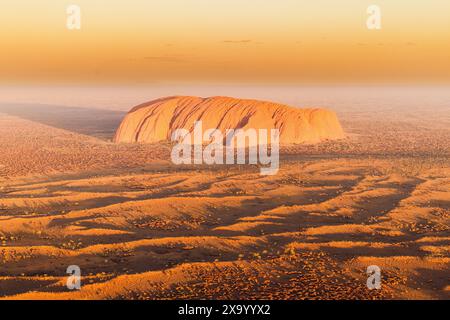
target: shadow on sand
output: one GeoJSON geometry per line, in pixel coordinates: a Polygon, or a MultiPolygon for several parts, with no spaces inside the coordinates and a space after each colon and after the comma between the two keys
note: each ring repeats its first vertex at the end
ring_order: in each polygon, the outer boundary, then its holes
{"type": "Polygon", "coordinates": [[[0,113],[2,113],[54,127],[107,140],[111,140],[126,113],[122,111],[116,111],[100,109],[94,109],[52,105],[28,104],[6,104],[2,103],[0,106],[0,113]]]}

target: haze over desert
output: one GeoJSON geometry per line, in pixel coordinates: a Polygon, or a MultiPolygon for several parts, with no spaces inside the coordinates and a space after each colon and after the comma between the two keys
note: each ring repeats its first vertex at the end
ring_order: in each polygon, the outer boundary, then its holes
{"type": "MultiPolygon", "coordinates": [[[[0,296],[6,299],[376,299],[449,299],[449,280],[450,244],[450,90],[446,87],[383,87],[231,86],[190,86],[96,87],[0,87],[0,227],[1,246],[0,275],[0,296]],[[134,106],[167,96],[222,96],[269,101],[298,108],[325,108],[339,120],[338,139],[280,143],[280,170],[273,176],[261,176],[258,165],[174,165],[169,158],[173,143],[156,139],[137,143],[135,127],[128,130],[125,141],[118,143],[123,129],[119,126],[134,106]],[[68,290],[66,267],[78,265],[83,273],[81,290],[68,290]],[[374,264],[382,270],[381,290],[368,290],[366,269],[374,264]]],[[[227,112],[218,110],[209,117],[216,128],[227,112]]],[[[173,117],[148,118],[167,126],[173,117]]],[[[272,119],[262,114],[254,124],[272,119]]],[[[166,140],[169,130],[158,130],[166,140]]],[[[233,120],[247,117],[235,114],[233,120]]],[[[190,110],[193,120],[200,118],[190,110]]],[[[302,132],[300,124],[293,132],[302,132]]]]}

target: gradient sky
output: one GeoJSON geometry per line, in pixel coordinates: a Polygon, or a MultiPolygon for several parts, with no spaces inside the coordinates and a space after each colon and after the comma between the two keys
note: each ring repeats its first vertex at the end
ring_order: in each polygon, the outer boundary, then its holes
{"type": "Polygon", "coordinates": [[[299,82],[303,83],[380,82],[450,82],[450,0],[339,0],[128,0],[118,1],[96,0],[4,0],[0,7],[0,83],[115,83],[176,82],[299,82]],[[77,3],[82,8],[82,28],[79,32],[66,30],[66,6],[77,3]],[[371,4],[380,5],[382,12],[382,30],[375,31],[366,29],[367,7],[371,4]]]}

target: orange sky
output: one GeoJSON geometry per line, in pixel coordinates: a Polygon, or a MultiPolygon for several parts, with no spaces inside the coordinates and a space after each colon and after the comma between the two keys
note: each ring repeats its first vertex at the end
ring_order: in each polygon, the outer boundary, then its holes
{"type": "Polygon", "coordinates": [[[450,0],[411,1],[403,0],[314,0],[137,0],[117,1],[95,0],[14,0],[0,6],[0,83],[136,83],[172,81],[177,82],[300,82],[304,83],[377,82],[450,82],[450,0]],[[66,6],[73,3],[80,5],[82,12],[82,28],[78,31],[69,31],[66,27],[66,6]],[[374,31],[366,29],[367,7],[371,4],[378,4],[382,11],[382,29],[374,31]]]}

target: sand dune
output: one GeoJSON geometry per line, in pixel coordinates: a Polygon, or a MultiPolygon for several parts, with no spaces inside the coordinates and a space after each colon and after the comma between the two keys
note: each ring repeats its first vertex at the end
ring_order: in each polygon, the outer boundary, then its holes
{"type": "MultiPolygon", "coordinates": [[[[66,177],[47,183],[32,179],[24,183],[10,183],[0,202],[3,212],[1,219],[3,240],[0,288],[3,295],[13,298],[234,298],[381,298],[404,297],[441,298],[446,296],[446,272],[449,265],[448,237],[449,213],[448,209],[450,170],[442,171],[437,176],[425,171],[419,178],[401,177],[394,173],[373,175],[364,160],[341,161],[331,160],[317,164],[304,162],[301,171],[297,161],[286,164],[278,176],[262,178],[255,169],[242,174],[238,168],[225,171],[219,168],[178,172],[168,166],[165,170],[112,175],[101,173],[89,178],[66,177]],[[381,265],[385,273],[385,285],[383,291],[371,292],[365,288],[365,266],[375,263],[381,265]],[[65,266],[79,264],[85,274],[83,290],[69,293],[65,288],[65,266]],[[425,192],[429,195],[426,203],[420,199],[425,192]],[[8,287],[15,280],[16,286],[8,287]]],[[[385,161],[379,160],[374,166],[386,166],[385,161]]]]}
{"type": "Polygon", "coordinates": [[[227,129],[280,129],[280,143],[286,144],[295,143],[314,143],[329,139],[340,139],[345,136],[336,115],[332,112],[324,109],[299,109],[269,102],[221,97],[204,98],[192,97],[170,97],[152,101],[133,108],[124,119],[115,136],[114,141],[119,142],[145,142],[150,143],[165,140],[170,140],[173,132],[177,129],[185,129],[193,131],[195,121],[202,121],[204,129],[217,129],[224,133],[227,129]]]}

